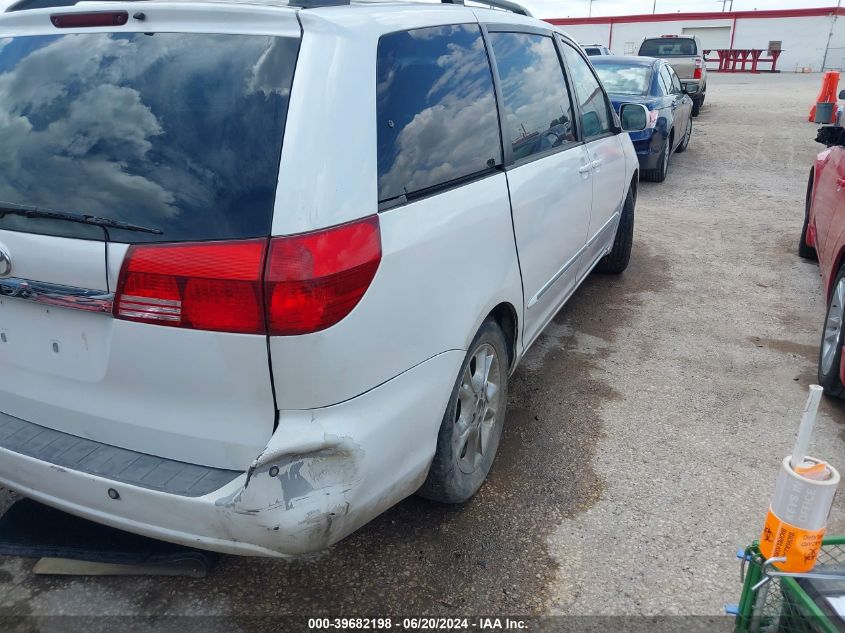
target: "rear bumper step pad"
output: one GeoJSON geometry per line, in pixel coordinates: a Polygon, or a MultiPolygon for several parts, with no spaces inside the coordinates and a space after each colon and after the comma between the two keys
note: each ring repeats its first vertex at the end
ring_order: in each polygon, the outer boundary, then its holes
{"type": "Polygon", "coordinates": [[[47,428],[0,412],[0,448],[14,452],[61,467],[140,487],[186,497],[200,497],[220,488],[244,473],[237,471],[212,468],[158,457],[108,445],[47,428]]]}

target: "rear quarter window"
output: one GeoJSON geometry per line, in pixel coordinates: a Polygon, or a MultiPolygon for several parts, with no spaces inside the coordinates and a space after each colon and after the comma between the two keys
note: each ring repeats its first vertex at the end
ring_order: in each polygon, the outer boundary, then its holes
{"type": "MultiPolygon", "coordinates": [[[[294,38],[246,35],[124,32],[28,36],[0,39],[0,201],[46,209],[102,216],[163,231],[162,236],[111,230],[113,241],[173,241],[227,239],[267,236],[270,232],[284,126],[299,40],[294,38]]],[[[99,228],[53,220],[29,219],[10,215],[0,218],[0,228],[74,237],[104,238],[99,228]]]]}
{"type": "Polygon", "coordinates": [[[451,25],[398,32],[381,37],[378,46],[377,71],[377,129],[379,202],[399,201],[429,192],[436,188],[489,172],[502,161],[496,105],[490,65],[478,25],[451,25]]]}

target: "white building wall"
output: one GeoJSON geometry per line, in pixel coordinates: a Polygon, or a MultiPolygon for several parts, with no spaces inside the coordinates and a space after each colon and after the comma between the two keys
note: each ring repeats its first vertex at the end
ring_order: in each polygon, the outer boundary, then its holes
{"type": "MultiPolygon", "coordinates": [[[[808,68],[813,72],[821,71],[829,36],[833,27],[826,69],[845,69],[845,17],[837,18],[831,15],[776,18],[739,18],[736,22],[733,47],[737,49],[748,48],[768,49],[769,41],[781,41],[783,52],[778,61],[778,70],[789,72],[808,68]]],[[[612,38],[609,47],[614,54],[630,54],[639,44],[643,38],[668,34],[682,34],[684,28],[733,27],[733,19],[678,20],[647,22],[622,22],[613,24],[612,38]]],[[[566,24],[559,26],[582,44],[608,44],[610,39],[610,21],[606,23],[576,24],[566,24]]],[[[768,63],[760,65],[762,69],[769,69],[768,63]]],[[[717,58],[715,54],[711,54],[711,62],[717,58]]],[[[710,63],[708,67],[713,68],[716,64],[710,63]]]]}
{"type": "Polygon", "coordinates": [[[795,71],[809,67],[814,73],[821,70],[832,22],[832,16],[753,19],[738,19],[734,37],[734,49],[757,48],[767,49],[770,41],[782,41],[783,52],[778,60],[778,69],[784,71],[795,71]]]}
{"type": "Polygon", "coordinates": [[[585,24],[581,25],[565,25],[558,27],[575,39],[580,45],[598,44],[606,46],[608,45],[609,24],[585,24]]]}
{"type": "Polygon", "coordinates": [[[834,26],[830,42],[825,69],[845,70],[845,17],[839,16],[834,23],[834,26]]]}
{"type": "Polygon", "coordinates": [[[614,53],[625,54],[627,43],[629,51],[633,44],[635,54],[642,39],[646,37],[652,37],[670,34],[681,34],[684,27],[731,26],[733,20],[680,20],[678,21],[662,21],[650,23],[645,22],[625,23],[614,24],[613,33],[613,45],[611,49],[614,53]]]}

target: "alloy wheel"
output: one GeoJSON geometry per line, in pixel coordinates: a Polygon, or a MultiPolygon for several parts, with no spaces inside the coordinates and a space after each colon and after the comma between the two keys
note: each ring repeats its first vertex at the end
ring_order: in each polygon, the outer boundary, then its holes
{"type": "Polygon", "coordinates": [[[832,368],[833,362],[835,357],[841,336],[840,334],[842,326],[843,316],[843,305],[845,305],[845,278],[839,279],[839,281],[833,293],[826,321],[822,345],[822,353],[821,364],[823,373],[828,375],[832,368]]]}
{"type": "Polygon", "coordinates": [[[497,417],[501,409],[500,390],[502,377],[501,366],[496,350],[492,345],[484,343],[475,350],[464,372],[458,394],[455,412],[454,450],[460,470],[468,475],[474,472],[481,466],[483,458],[490,448],[490,441],[496,426],[497,417]]]}

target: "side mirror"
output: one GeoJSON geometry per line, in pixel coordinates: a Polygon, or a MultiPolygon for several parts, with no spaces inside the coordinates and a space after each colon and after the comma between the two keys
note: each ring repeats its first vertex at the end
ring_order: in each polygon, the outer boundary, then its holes
{"type": "Polygon", "coordinates": [[[820,127],[815,141],[828,147],[837,146],[845,146],[845,128],[831,125],[827,125],[820,127]]]}
{"type": "Polygon", "coordinates": [[[649,117],[648,109],[643,104],[629,103],[621,105],[620,112],[620,117],[623,131],[628,132],[642,131],[647,128],[649,117]]]}
{"type": "Polygon", "coordinates": [[[682,87],[684,93],[690,95],[695,94],[699,92],[699,84],[683,84],[682,87]]]}
{"type": "Polygon", "coordinates": [[[838,98],[841,100],[845,100],[845,90],[841,90],[839,93],[838,98]]]}

